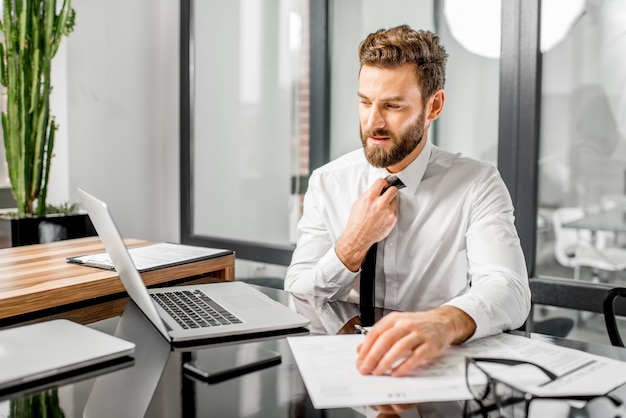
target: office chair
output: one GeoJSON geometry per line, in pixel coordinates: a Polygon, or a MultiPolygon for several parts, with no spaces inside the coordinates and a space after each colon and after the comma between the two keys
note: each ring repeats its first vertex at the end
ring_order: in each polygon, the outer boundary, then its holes
{"type": "MultiPolygon", "coordinates": [[[[567,336],[574,327],[575,323],[574,319],[563,317],[557,317],[539,321],[535,320],[535,304],[549,306],[562,307],[570,302],[569,297],[564,297],[557,292],[555,292],[553,287],[544,285],[545,279],[530,278],[529,281],[531,292],[531,310],[523,328],[528,333],[534,332],[540,334],[551,335],[563,338],[567,336]]],[[[572,281],[568,279],[564,279],[570,282],[572,281]]]]}
{"type": "Polygon", "coordinates": [[[618,299],[626,297],[626,288],[622,287],[616,287],[607,291],[603,301],[603,305],[604,317],[607,330],[611,343],[614,346],[624,347],[624,344],[621,338],[616,319],[616,315],[621,314],[623,315],[625,310],[626,300],[620,300],[618,305],[616,307],[615,303],[618,299]]]}
{"type": "Polygon", "coordinates": [[[600,200],[601,206],[603,210],[610,210],[616,208],[626,208],[626,195],[609,194],[601,196],[600,200]]]}
{"type": "Polygon", "coordinates": [[[555,210],[552,215],[555,238],[555,245],[554,249],[555,257],[560,264],[566,267],[574,268],[574,279],[579,281],[581,267],[588,267],[592,269],[594,281],[599,281],[597,270],[617,272],[626,269],[626,249],[617,247],[611,247],[604,244],[593,243],[591,237],[591,231],[587,230],[582,231],[570,228],[564,228],[563,224],[582,218],[585,214],[581,207],[564,207],[555,210]]]}
{"type": "MultiPolygon", "coordinates": [[[[534,321],[534,315],[535,305],[542,305],[575,310],[579,312],[604,313],[609,338],[612,345],[620,345],[621,341],[613,337],[618,334],[615,315],[626,316],[626,299],[620,300],[613,303],[617,296],[626,296],[626,288],[619,288],[615,291],[611,285],[604,283],[595,283],[587,281],[575,281],[567,278],[549,277],[534,277],[529,279],[529,283],[531,291],[531,311],[524,327],[525,331],[529,333],[533,332],[544,333],[541,324],[534,321]]],[[[549,332],[547,334],[565,337],[571,328],[569,324],[563,323],[563,329],[558,333],[549,332]]]]}

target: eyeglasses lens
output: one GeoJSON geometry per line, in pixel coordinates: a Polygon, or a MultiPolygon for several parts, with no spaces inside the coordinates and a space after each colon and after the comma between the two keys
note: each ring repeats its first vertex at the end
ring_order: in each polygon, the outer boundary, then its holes
{"type": "Polygon", "coordinates": [[[468,361],[466,364],[466,379],[467,387],[474,399],[481,401],[486,400],[490,392],[489,381],[490,380],[486,373],[472,361],[468,361]]]}
{"type": "Polygon", "coordinates": [[[496,417],[509,418],[526,417],[526,405],[523,393],[509,386],[489,377],[485,371],[474,363],[470,361],[466,365],[466,376],[468,389],[474,398],[474,401],[469,401],[466,405],[466,411],[473,412],[465,415],[470,416],[496,417]]]}

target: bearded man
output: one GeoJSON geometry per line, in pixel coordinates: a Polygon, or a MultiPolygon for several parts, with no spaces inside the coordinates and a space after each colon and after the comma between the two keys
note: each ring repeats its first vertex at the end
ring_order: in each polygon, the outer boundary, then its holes
{"type": "Polygon", "coordinates": [[[298,310],[312,321],[311,333],[337,333],[346,323],[353,324],[365,315],[363,297],[366,287],[373,293],[372,305],[381,313],[359,348],[357,367],[362,374],[403,376],[422,362],[438,357],[450,345],[521,327],[530,311],[530,292],[525,261],[514,222],[514,210],[509,192],[495,167],[438,148],[428,140],[429,126],[443,111],[445,99],[444,86],[447,55],[436,34],[426,31],[416,31],[404,25],[370,34],[359,46],[360,66],[358,96],[362,147],[327,164],[312,173],[305,196],[303,215],[298,225],[298,241],[285,280],[285,289],[294,296],[298,310]],[[373,278],[361,268],[369,251],[373,278]]]}

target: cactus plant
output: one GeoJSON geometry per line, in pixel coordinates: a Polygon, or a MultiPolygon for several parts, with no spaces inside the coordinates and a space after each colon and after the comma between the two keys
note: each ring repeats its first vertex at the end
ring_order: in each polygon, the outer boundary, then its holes
{"type": "Polygon", "coordinates": [[[19,399],[11,400],[10,404],[9,413],[9,418],[25,418],[38,417],[61,418],[66,417],[60,405],[57,389],[50,389],[33,395],[27,395],[19,399]]]}
{"type": "Polygon", "coordinates": [[[19,217],[46,215],[46,196],[55,136],[57,125],[50,113],[49,101],[52,88],[50,76],[51,72],[51,62],[58,49],[61,39],[73,30],[75,14],[70,5],[71,0],[65,0],[57,12],[56,0],[3,0],[3,8],[0,29],[5,36],[0,48],[0,83],[6,87],[6,111],[2,112],[2,125],[7,162],[13,195],[17,202],[19,217]]]}

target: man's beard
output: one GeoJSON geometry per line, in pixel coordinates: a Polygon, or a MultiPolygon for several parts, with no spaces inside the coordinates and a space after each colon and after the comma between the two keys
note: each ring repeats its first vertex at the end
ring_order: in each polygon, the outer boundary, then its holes
{"type": "Polygon", "coordinates": [[[401,133],[399,137],[385,129],[364,132],[360,126],[361,138],[366,158],[372,166],[380,168],[385,168],[399,163],[411,153],[422,141],[424,134],[424,125],[425,119],[424,112],[421,113],[416,122],[401,133]],[[368,144],[368,137],[388,137],[392,144],[391,148],[381,145],[368,144]]]}

